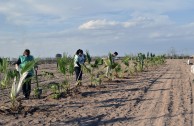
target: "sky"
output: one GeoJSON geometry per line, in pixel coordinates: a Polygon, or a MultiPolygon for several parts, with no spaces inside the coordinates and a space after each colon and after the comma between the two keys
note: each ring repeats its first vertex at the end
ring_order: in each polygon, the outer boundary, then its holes
{"type": "Polygon", "coordinates": [[[106,55],[110,52],[116,51],[121,55],[151,52],[158,54],[168,53],[172,48],[179,54],[194,54],[194,5],[194,0],[0,0],[0,57],[17,57],[22,54],[25,49],[31,49],[31,54],[37,57],[55,57],[56,54],[65,52],[72,56],[75,53],[77,49],[89,50],[90,54],[96,56],[106,55]]]}

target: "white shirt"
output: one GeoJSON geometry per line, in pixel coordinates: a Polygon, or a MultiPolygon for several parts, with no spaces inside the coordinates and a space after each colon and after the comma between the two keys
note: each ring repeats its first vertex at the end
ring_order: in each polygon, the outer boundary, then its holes
{"type": "Polygon", "coordinates": [[[77,61],[80,65],[84,64],[85,59],[84,56],[85,55],[78,56],[80,55],[75,55],[74,58],[74,67],[79,67],[77,63],[77,61]]]}

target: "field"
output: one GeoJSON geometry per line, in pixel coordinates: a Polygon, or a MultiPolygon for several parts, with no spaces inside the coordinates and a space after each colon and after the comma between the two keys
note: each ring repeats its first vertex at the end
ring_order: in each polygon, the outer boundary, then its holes
{"type": "MultiPolygon", "coordinates": [[[[0,125],[54,125],[61,126],[65,125],[82,126],[99,126],[97,125],[129,126],[194,126],[194,120],[193,111],[194,107],[193,103],[194,93],[194,81],[193,83],[194,76],[190,71],[190,65],[185,64],[187,60],[179,59],[168,59],[165,64],[155,67],[150,68],[147,70],[136,75],[123,78],[116,78],[111,81],[103,81],[102,84],[95,87],[90,87],[89,84],[90,83],[88,75],[84,74],[83,82],[82,86],[75,87],[75,81],[71,80],[71,92],[59,99],[55,99],[51,98],[52,92],[46,88],[49,84],[63,81],[63,75],[56,71],[56,64],[41,64],[38,71],[38,75],[40,85],[43,89],[43,94],[41,99],[34,98],[33,91],[29,100],[22,99],[22,95],[20,95],[22,106],[20,113],[12,113],[0,110],[0,125]],[[55,76],[40,76],[42,71],[52,72],[55,76]]],[[[0,89],[0,104],[1,108],[9,105],[9,89],[0,89]]],[[[35,87],[37,81],[33,80],[32,86],[35,87]]]]}

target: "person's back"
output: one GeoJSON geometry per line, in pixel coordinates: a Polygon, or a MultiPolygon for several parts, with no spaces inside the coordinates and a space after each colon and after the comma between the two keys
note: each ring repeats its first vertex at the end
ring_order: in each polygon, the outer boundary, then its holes
{"type": "MultiPolygon", "coordinates": [[[[27,55],[29,56],[21,55],[23,56],[19,56],[20,61],[21,63],[19,65],[20,68],[23,69],[27,63],[27,62],[35,60],[33,59],[35,58],[31,55],[27,55]]],[[[31,71],[28,71],[28,75],[34,75],[34,71],[33,70],[29,70],[31,71]]]]}

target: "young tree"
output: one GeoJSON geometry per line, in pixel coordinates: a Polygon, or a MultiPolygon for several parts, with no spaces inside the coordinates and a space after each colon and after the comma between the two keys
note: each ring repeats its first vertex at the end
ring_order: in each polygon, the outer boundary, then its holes
{"type": "MultiPolygon", "coordinates": [[[[62,73],[64,77],[64,81],[60,84],[59,85],[58,90],[59,88],[59,92],[57,92],[61,95],[63,93],[67,93],[70,89],[69,81],[70,77],[69,78],[67,74],[69,73],[70,76],[72,76],[74,71],[74,64],[73,64],[74,62],[72,57],[68,56],[66,55],[68,54],[64,54],[63,57],[57,60],[58,65],[58,69],[60,73],[62,73]]],[[[56,87],[55,89],[57,89],[56,87]]]]}
{"type": "Polygon", "coordinates": [[[98,75],[95,75],[94,70],[98,68],[99,68],[100,65],[103,65],[103,59],[99,58],[98,58],[93,62],[95,63],[92,63],[92,59],[90,55],[88,49],[86,52],[86,62],[89,64],[84,64],[82,65],[85,70],[85,72],[86,70],[88,74],[89,72],[91,86],[95,86],[95,84],[101,84],[101,80],[100,75],[96,74],[98,75]]]}

